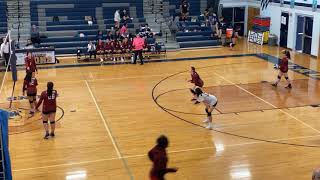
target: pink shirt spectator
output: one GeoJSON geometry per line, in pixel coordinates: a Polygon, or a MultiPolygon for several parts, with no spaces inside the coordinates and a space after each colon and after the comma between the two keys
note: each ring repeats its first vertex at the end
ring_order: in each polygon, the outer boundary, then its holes
{"type": "Polygon", "coordinates": [[[145,43],[144,39],[140,37],[136,37],[135,39],[134,37],[133,44],[134,50],[138,51],[139,50],[143,50],[145,45],[145,43]]]}
{"type": "Polygon", "coordinates": [[[127,34],[127,30],[128,31],[126,26],[122,26],[122,28],[120,30],[120,35],[123,36],[127,34]]]}

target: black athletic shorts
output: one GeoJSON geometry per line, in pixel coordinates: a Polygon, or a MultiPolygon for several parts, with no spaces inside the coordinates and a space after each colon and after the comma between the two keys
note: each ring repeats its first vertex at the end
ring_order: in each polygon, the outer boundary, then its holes
{"type": "Polygon", "coordinates": [[[29,97],[32,97],[37,96],[37,93],[27,93],[28,98],[29,97]]]}

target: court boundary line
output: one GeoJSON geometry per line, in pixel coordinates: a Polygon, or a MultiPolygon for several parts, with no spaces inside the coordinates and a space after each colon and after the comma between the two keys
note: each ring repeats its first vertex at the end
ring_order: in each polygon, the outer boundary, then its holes
{"type": "MultiPolygon", "coordinates": [[[[59,164],[46,166],[41,166],[32,168],[14,169],[11,171],[15,172],[28,171],[32,170],[43,169],[59,167],[77,165],[94,163],[101,162],[116,160],[127,159],[141,157],[147,157],[147,154],[138,154],[136,155],[132,155],[120,157],[106,158],[99,159],[87,161],[83,161],[70,163],[59,164]]],[[[211,149],[216,149],[215,145],[211,146],[195,148],[184,149],[178,150],[169,151],[166,153],[170,154],[188,152],[211,149]]],[[[230,148],[249,145],[268,143],[269,142],[261,141],[251,141],[253,142],[238,143],[226,145],[223,146],[226,148],[230,148]]],[[[311,135],[309,136],[304,136],[289,138],[287,138],[275,139],[271,141],[286,141],[290,140],[307,139],[316,137],[320,137],[320,135],[311,135]]]]}

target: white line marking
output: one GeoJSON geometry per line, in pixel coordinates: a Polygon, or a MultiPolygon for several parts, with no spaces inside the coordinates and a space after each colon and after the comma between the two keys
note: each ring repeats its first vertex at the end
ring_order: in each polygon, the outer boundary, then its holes
{"type": "Polygon", "coordinates": [[[212,71],[212,73],[213,73],[217,76],[229,83],[235,86],[249,94],[253,96],[267,104],[273,107],[274,108],[279,109],[277,110],[287,115],[293,119],[299,122],[307,127],[308,127],[313,130],[319,133],[320,133],[320,130],[318,130],[314,128],[308,124],[300,120],[296,117],[283,110],[278,108],[278,107],[263,99],[256,95],[241,87],[235,83],[216,73],[212,71]]]}
{"type": "MultiPolygon", "coordinates": [[[[31,168],[27,168],[21,169],[11,170],[14,172],[26,171],[40,169],[54,168],[57,167],[68,166],[77,165],[94,163],[108,161],[116,160],[133,158],[140,157],[145,157],[148,155],[144,154],[138,154],[140,155],[135,155],[127,156],[112,158],[100,159],[96,160],[86,161],[72,163],[60,164],[47,166],[43,166],[31,168]]],[[[215,146],[207,146],[209,147],[195,148],[187,149],[171,151],[167,152],[170,154],[177,153],[194,151],[211,149],[215,149],[215,146]]],[[[264,141],[252,141],[254,142],[250,142],[235,144],[225,145],[224,147],[228,148],[246,145],[268,143],[264,141]]],[[[310,138],[319,137],[320,135],[316,135],[312,136],[303,136],[291,138],[283,139],[269,140],[272,141],[284,141],[288,140],[305,139],[310,138]]]]}
{"type": "Polygon", "coordinates": [[[111,131],[99,107],[96,100],[90,87],[87,81],[85,79],[85,82],[92,98],[94,102],[102,121],[106,130],[108,134],[108,136],[109,136],[116,151],[118,157],[121,158],[122,158],[121,154],[115,142],[114,138],[111,133],[111,131]]]}

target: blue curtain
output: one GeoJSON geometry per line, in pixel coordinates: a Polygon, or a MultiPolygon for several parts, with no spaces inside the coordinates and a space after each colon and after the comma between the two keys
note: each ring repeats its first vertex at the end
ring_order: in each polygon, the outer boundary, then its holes
{"type": "Polygon", "coordinates": [[[4,161],[5,173],[5,180],[12,180],[11,162],[10,159],[8,144],[8,112],[3,110],[0,110],[0,117],[1,135],[2,140],[3,152],[4,158],[3,156],[4,161]]]}

